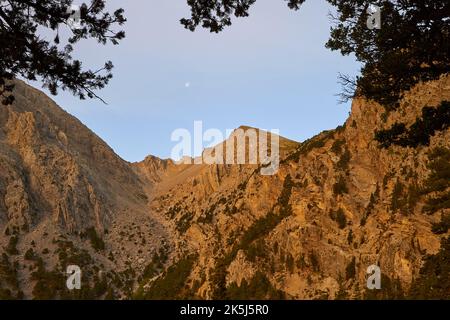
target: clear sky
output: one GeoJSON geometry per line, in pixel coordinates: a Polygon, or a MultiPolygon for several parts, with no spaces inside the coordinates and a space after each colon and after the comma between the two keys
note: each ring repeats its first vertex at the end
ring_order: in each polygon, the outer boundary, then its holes
{"type": "Polygon", "coordinates": [[[332,129],[344,122],[350,109],[350,104],[338,104],[336,94],[341,90],[336,78],[339,72],[354,75],[360,69],[353,57],[344,57],[323,47],[329,36],[330,23],[328,13],[332,9],[325,0],[308,0],[298,12],[288,9],[285,0],[257,0],[248,17],[235,20],[233,25],[220,34],[213,34],[200,29],[194,33],[184,29],[178,20],[189,15],[186,0],[139,0],[127,1],[109,0],[109,7],[123,7],[128,21],[124,27],[128,37],[118,46],[100,47],[89,41],[80,44],[77,48],[77,58],[81,58],[87,67],[97,68],[110,59],[114,64],[114,78],[108,87],[98,93],[109,103],[105,106],[99,101],[89,100],[81,101],[67,93],[62,92],[53,99],[63,108],[77,117],[111,146],[120,156],[129,161],[139,161],[149,154],[168,158],[175,143],[170,140],[171,134],[176,128],[185,128],[192,131],[194,120],[202,120],[205,128],[230,129],[245,125],[266,129],[279,129],[281,135],[299,141],[306,139],[326,129],[332,129]]]}

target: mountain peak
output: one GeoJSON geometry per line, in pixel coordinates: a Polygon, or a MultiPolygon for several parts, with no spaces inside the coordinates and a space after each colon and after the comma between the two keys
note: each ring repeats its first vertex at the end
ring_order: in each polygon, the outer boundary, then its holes
{"type": "MultiPolygon", "coordinates": [[[[3,264],[12,270],[8,279],[0,276],[0,287],[15,297],[22,291],[25,298],[57,299],[67,295],[62,291],[43,292],[42,288],[65,287],[58,277],[48,278],[62,273],[67,264],[75,259],[83,271],[83,281],[87,288],[95,288],[99,268],[105,273],[105,285],[119,298],[133,298],[133,286],[123,287],[131,280],[140,287],[139,293],[148,298],[183,298],[186,294],[205,299],[214,298],[213,292],[224,290],[225,297],[266,299],[276,292],[289,299],[333,299],[345,292],[352,298],[361,298],[361,292],[366,292],[367,268],[373,265],[382,266],[385,279],[394,279],[401,288],[410,288],[420,276],[425,255],[436,255],[440,249],[440,236],[432,231],[447,232],[445,190],[434,181],[447,181],[442,165],[449,157],[450,130],[446,129],[430,137],[430,143],[419,148],[393,146],[389,149],[378,148],[373,132],[395,125],[399,120],[406,121],[408,130],[419,120],[425,106],[437,107],[442,101],[450,101],[450,75],[439,80],[419,85],[405,95],[399,109],[382,118],[383,108],[372,101],[355,98],[347,125],[323,133],[300,144],[279,135],[280,159],[277,172],[269,176],[263,175],[258,165],[177,165],[172,161],[149,156],[143,162],[130,164],[119,157],[97,136],[40,92],[18,81],[15,91],[16,102],[0,109],[0,252],[5,252],[3,264]],[[248,284],[257,286],[258,297],[248,297],[248,284]],[[45,275],[36,279],[36,268],[43,268],[45,275]],[[426,196],[417,190],[418,186],[430,191],[426,196]],[[164,272],[170,268],[177,272],[164,272]]],[[[248,130],[255,129],[257,138],[267,131],[241,125],[215,149],[234,144],[241,128],[250,142],[259,143],[248,130]]],[[[89,292],[93,298],[105,298],[105,293],[89,292]]]]}

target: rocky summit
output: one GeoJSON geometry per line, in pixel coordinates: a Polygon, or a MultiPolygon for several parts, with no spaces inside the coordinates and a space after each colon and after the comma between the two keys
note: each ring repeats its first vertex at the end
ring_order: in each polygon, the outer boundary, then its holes
{"type": "MultiPolygon", "coordinates": [[[[319,134],[304,142],[296,142],[280,137],[280,169],[273,175],[260,175],[261,164],[181,164],[151,156],[138,163],[125,162],[104,142],[79,121],[64,111],[43,93],[16,79],[14,88],[15,103],[0,108],[0,299],[345,299],[450,298],[450,183],[450,133],[449,129],[450,75],[445,75],[437,80],[418,84],[403,95],[396,110],[388,110],[375,102],[360,98],[354,100],[349,118],[342,126],[319,134]],[[74,265],[82,269],[81,290],[68,290],[66,267],[74,265]],[[381,271],[381,288],[372,290],[367,287],[368,269],[375,266],[381,271]]],[[[243,132],[253,128],[242,126],[243,132]]]]}

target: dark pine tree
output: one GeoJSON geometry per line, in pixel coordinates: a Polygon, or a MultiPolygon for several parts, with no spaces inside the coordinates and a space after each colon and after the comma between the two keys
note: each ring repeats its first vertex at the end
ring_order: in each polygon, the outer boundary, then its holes
{"type": "Polygon", "coordinates": [[[90,4],[80,6],[75,16],[72,4],[73,0],[0,0],[0,95],[2,104],[10,104],[15,99],[11,93],[13,86],[7,81],[19,76],[29,80],[41,80],[52,94],[57,94],[57,89],[68,90],[81,99],[99,97],[95,94],[95,90],[103,88],[112,77],[111,70],[113,66],[110,60],[97,70],[83,70],[81,61],[72,59],[73,46],[82,39],[94,39],[101,44],[111,43],[115,45],[126,35],[123,31],[114,31],[115,27],[123,24],[126,20],[123,15],[123,9],[119,9],[111,13],[105,7],[105,0],[91,0],[90,4]],[[63,27],[70,32],[66,43],[61,43],[59,32],[63,27]],[[54,34],[54,39],[50,41],[45,40],[43,34],[54,34]],[[74,16],[80,18],[76,26],[70,23],[74,16]]]}

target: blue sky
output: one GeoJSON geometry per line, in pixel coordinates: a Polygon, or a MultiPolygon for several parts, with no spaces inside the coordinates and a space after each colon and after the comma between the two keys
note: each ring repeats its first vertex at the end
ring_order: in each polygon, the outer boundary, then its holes
{"type": "Polygon", "coordinates": [[[268,129],[279,129],[281,135],[299,141],[306,139],[326,129],[334,128],[344,122],[350,109],[350,104],[338,104],[336,94],[341,90],[336,78],[339,72],[354,75],[360,69],[353,57],[344,57],[323,47],[329,36],[330,22],[327,13],[332,9],[325,0],[309,0],[297,12],[288,9],[284,0],[258,0],[250,12],[250,17],[236,20],[232,26],[218,35],[200,29],[194,33],[185,30],[179,22],[180,18],[187,16],[189,12],[185,0],[139,0],[127,1],[109,0],[109,7],[124,7],[128,21],[124,28],[128,37],[118,46],[99,47],[92,41],[83,42],[77,48],[77,58],[81,58],[87,67],[97,68],[110,59],[115,64],[114,77],[109,86],[98,93],[109,103],[105,105],[98,101],[92,100],[81,101],[67,93],[62,92],[53,98],[59,105],[79,119],[102,138],[124,159],[130,161],[139,161],[149,154],[168,158],[175,143],[170,140],[171,133],[178,128],[193,130],[193,121],[202,120],[205,129],[216,128],[223,131],[245,125],[268,129]]]}

